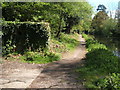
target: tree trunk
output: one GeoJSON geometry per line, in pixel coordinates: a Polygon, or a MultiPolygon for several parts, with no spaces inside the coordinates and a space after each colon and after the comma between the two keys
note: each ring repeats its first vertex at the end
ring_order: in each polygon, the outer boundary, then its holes
{"type": "Polygon", "coordinates": [[[66,34],[70,34],[71,27],[70,23],[66,28],[65,32],[66,34]]]}
{"type": "Polygon", "coordinates": [[[60,18],[58,30],[56,37],[59,38],[60,37],[61,29],[62,16],[62,13],[60,9],[60,18]]]}

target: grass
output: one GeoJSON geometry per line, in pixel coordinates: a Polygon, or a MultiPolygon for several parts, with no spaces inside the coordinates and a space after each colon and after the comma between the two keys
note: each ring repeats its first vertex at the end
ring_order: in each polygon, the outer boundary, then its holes
{"type": "Polygon", "coordinates": [[[11,53],[7,55],[7,59],[14,60],[20,59],[22,62],[29,63],[34,63],[41,64],[48,63],[59,60],[61,59],[62,53],[74,50],[76,46],[80,45],[79,44],[79,40],[78,42],[79,35],[77,34],[66,34],[62,33],[59,39],[57,38],[51,38],[50,42],[50,46],[46,49],[45,49],[42,51],[37,52],[39,51],[34,52],[36,51],[32,52],[34,51],[27,51],[23,53],[25,54],[21,55],[17,54],[19,53],[11,53]]]}
{"type": "MultiPolygon", "coordinates": [[[[84,66],[77,69],[76,68],[76,72],[80,73],[80,79],[83,79],[84,81],[84,85],[88,88],[103,88],[104,85],[106,85],[105,89],[106,88],[107,89],[110,84],[107,83],[110,82],[111,79],[107,79],[108,80],[107,82],[105,81],[106,79],[104,80],[103,79],[104,83],[105,84],[102,84],[103,82],[98,82],[110,74],[114,73],[118,73],[120,71],[118,67],[119,66],[118,63],[120,62],[118,57],[114,55],[111,51],[110,52],[104,44],[101,44],[92,37],[89,36],[84,34],[85,35],[83,35],[86,40],[86,47],[88,51],[88,53],[86,55],[86,61],[84,66]],[[99,85],[97,84],[99,83],[99,85]]],[[[112,84],[111,88],[116,89],[115,87],[117,87],[120,85],[117,83],[118,84],[112,83],[111,86],[112,84]]],[[[119,79],[120,81],[120,77],[116,80],[114,80],[114,82],[118,82],[119,79]]],[[[110,75],[109,77],[111,77],[110,75]]],[[[116,77],[118,77],[117,75],[116,77]]]]}
{"type": "Polygon", "coordinates": [[[58,53],[67,52],[75,49],[75,47],[79,45],[80,42],[78,41],[79,35],[77,34],[66,34],[62,33],[60,37],[60,39],[52,38],[50,44],[51,42],[50,46],[50,50],[53,52],[58,53]]]}
{"type": "Polygon", "coordinates": [[[23,62],[31,63],[42,64],[43,64],[55,61],[60,60],[60,55],[56,53],[47,53],[49,52],[42,54],[44,53],[32,52],[27,52],[22,56],[20,57],[23,62]]]}
{"type": "Polygon", "coordinates": [[[55,61],[62,59],[61,58],[62,53],[65,52],[71,51],[75,49],[75,47],[79,45],[79,40],[78,42],[79,35],[77,34],[73,34],[67,35],[69,34],[63,34],[62,32],[60,39],[52,38],[51,37],[50,44],[50,45],[48,50],[44,50],[43,52],[31,52],[31,51],[24,53],[25,54],[20,57],[20,58],[23,62],[32,63],[39,63],[37,64],[49,63],[55,61]]]}

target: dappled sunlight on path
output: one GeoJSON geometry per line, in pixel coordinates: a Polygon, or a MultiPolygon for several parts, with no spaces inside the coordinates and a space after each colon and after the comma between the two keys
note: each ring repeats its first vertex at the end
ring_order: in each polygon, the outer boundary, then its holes
{"type": "Polygon", "coordinates": [[[53,62],[48,64],[44,69],[43,67],[43,69],[36,79],[34,80],[28,88],[83,88],[82,82],[79,79],[78,81],[78,77],[77,73],[74,72],[75,68],[81,64],[83,60],[81,60],[85,57],[86,51],[85,47],[84,43],[85,45],[85,40],[83,39],[81,35],[80,34],[79,42],[80,40],[80,44],[73,52],[64,54],[62,60],[53,62]]]}

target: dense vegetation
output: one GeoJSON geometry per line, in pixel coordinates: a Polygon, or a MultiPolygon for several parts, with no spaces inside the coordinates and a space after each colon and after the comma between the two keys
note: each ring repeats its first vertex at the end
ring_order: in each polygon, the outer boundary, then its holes
{"type": "Polygon", "coordinates": [[[85,86],[86,86],[90,88],[94,88],[109,89],[115,89],[120,88],[120,86],[119,82],[120,78],[119,71],[120,71],[119,64],[120,62],[119,57],[115,56],[112,51],[108,50],[106,46],[103,44],[101,44],[96,40],[94,38],[84,34],[83,35],[86,40],[86,47],[88,51],[88,53],[86,55],[86,61],[84,66],[79,69],[77,69],[77,72],[80,72],[81,77],[80,78],[84,80],[84,82],[85,86]]]}
{"type": "MultiPolygon", "coordinates": [[[[120,24],[119,26],[120,19],[114,19],[110,17],[103,11],[98,12],[94,17],[93,19],[91,18],[92,12],[92,7],[86,2],[3,2],[2,5],[3,25],[2,29],[3,29],[2,35],[3,33],[3,56],[12,58],[12,59],[17,57],[23,61],[23,62],[34,63],[47,63],[55,61],[60,60],[61,56],[61,54],[70,50],[73,50],[79,43],[78,39],[79,35],[77,33],[87,32],[94,35],[101,35],[105,37],[118,36],[120,36],[120,28],[119,30],[120,24]]],[[[106,45],[102,44],[93,37],[83,34],[83,36],[86,40],[86,46],[88,53],[86,54],[86,58],[85,65],[76,70],[78,71],[76,72],[80,72],[80,78],[84,80],[84,82],[85,86],[90,88],[113,89],[120,88],[120,68],[119,64],[120,62],[119,58],[112,53],[113,52],[109,50],[106,45]]]]}
{"type": "Polygon", "coordinates": [[[18,2],[12,3],[14,2],[4,2],[2,6],[3,13],[2,14],[6,21],[21,21],[19,22],[27,21],[31,21],[36,22],[43,21],[48,22],[50,23],[51,31],[54,36],[55,33],[55,36],[59,36],[60,32],[63,31],[67,33],[70,33],[70,31],[73,27],[74,25],[78,25],[82,19],[85,23],[89,23],[84,20],[91,18],[88,16],[91,15],[91,6],[86,2],[68,2],[53,2],[49,3],[39,2],[36,3],[36,2],[18,2]],[[8,16],[9,15],[11,16],[8,16]]]}
{"type": "Polygon", "coordinates": [[[6,55],[10,57],[10,56],[14,57],[14,55],[22,56],[21,57],[21,59],[23,59],[28,62],[35,63],[46,63],[61,59],[60,58],[60,54],[69,50],[71,50],[76,46],[78,45],[78,40],[77,42],[78,35],[75,33],[80,31],[81,30],[89,30],[90,22],[92,13],[92,7],[86,2],[58,2],[9,2],[3,2],[2,5],[3,26],[2,28],[3,30],[3,55],[6,56],[6,55]]]}
{"type": "MultiPolygon", "coordinates": [[[[83,83],[86,87],[91,88],[109,89],[111,90],[114,89],[120,89],[120,66],[119,68],[120,61],[120,57],[116,56],[115,53],[112,52],[115,50],[110,49],[111,47],[108,48],[105,44],[108,42],[106,41],[105,42],[104,44],[94,38],[97,37],[101,37],[106,40],[110,39],[111,41],[111,38],[116,37],[115,39],[119,40],[120,32],[120,28],[119,30],[120,25],[119,20],[120,22],[119,15],[120,17],[120,12],[117,12],[116,14],[117,18],[113,18],[108,16],[106,12],[103,10],[104,11],[99,11],[93,18],[91,24],[91,31],[90,29],[89,34],[92,34],[92,36],[84,34],[83,35],[83,36],[86,40],[86,46],[88,53],[86,55],[85,62],[84,66],[77,69],[76,71],[80,73],[80,79],[83,79],[84,81],[83,83]]],[[[119,52],[119,47],[117,47],[117,48],[119,52]]],[[[119,45],[118,42],[117,45],[119,45]]]]}
{"type": "Polygon", "coordinates": [[[40,51],[42,49],[40,49],[41,47],[44,48],[49,44],[50,32],[50,28],[48,23],[44,23],[40,22],[42,23],[34,22],[11,22],[7,21],[9,22],[4,22],[3,27],[2,25],[3,33],[3,55],[6,55],[10,53],[16,52],[20,53],[24,53],[24,51],[31,50],[33,51],[38,50],[40,51]]]}
{"type": "Polygon", "coordinates": [[[90,32],[95,34],[96,35],[100,35],[108,37],[113,36],[119,36],[120,32],[119,25],[119,19],[108,17],[110,16],[106,15],[108,14],[102,11],[99,11],[94,17],[91,24],[91,31],[90,32]]]}

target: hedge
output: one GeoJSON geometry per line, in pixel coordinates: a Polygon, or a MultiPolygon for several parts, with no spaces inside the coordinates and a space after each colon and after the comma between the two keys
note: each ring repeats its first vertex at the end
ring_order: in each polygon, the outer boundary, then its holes
{"type": "Polygon", "coordinates": [[[48,46],[49,42],[50,34],[50,30],[49,23],[45,22],[19,22],[5,21],[2,26],[3,34],[2,40],[4,41],[2,41],[3,47],[3,54],[7,54],[12,52],[16,52],[21,53],[27,50],[35,51],[37,50],[41,50],[41,48],[44,48],[48,46]]]}

